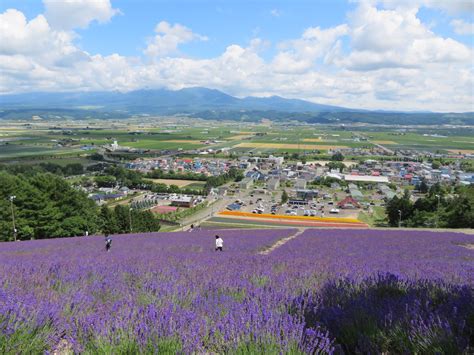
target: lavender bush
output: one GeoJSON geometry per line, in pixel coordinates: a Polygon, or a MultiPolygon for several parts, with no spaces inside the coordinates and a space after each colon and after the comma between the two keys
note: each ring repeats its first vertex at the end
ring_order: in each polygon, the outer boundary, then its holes
{"type": "Polygon", "coordinates": [[[336,350],[348,352],[469,352],[473,345],[473,252],[459,245],[474,243],[474,236],[450,233],[405,232],[346,230],[309,230],[267,255],[258,254],[279,240],[296,233],[290,230],[239,230],[141,234],[113,237],[112,251],[105,253],[103,236],[0,244],[0,353],[32,353],[71,350],[78,353],[255,353],[330,354],[336,350]],[[224,253],[214,252],[214,234],[220,234],[224,240],[224,253]]]}

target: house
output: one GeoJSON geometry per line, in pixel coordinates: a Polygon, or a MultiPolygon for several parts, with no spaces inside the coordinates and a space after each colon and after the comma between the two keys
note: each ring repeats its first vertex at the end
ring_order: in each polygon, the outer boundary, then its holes
{"type": "Polygon", "coordinates": [[[127,194],[131,191],[130,190],[128,187],[124,186],[119,189],[120,193],[123,193],[125,195],[129,195],[127,194]]]}
{"type": "Polygon", "coordinates": [[[100,205],[104,203],[104,202],[108,200],[115,201],[120,199],[124,197],[126,195],[122,194],[113,194],[109,193],[111,194],[94,194],[90,196],[89,197],[98,204],[100,205]]]}
{"type": "Polygon", "coordinates": [[[267,181],[267,185],[268,189],[273,191],[277,190],[280,186],[280,180],[277,178],[272,178],[267,181]]]}
{"type": "Polygon", "coordinates": [[[192,196],[176,196],[171,199],[171,204],[172,206],[181,207],[193,207],[194,203],[194,200],[192,196]]]}
{"type": "Polygon", "coordinates": [[[295,183],[295,188],[298,189],[305,189],[306,187],[306,180],[302,179],[297,179],[295,183]]]}
{"type": "Polygon", "coordinates": [[[397,195],[396,194],[396,193],[390,189],[390,187],[386,185],[380,185],[379,188],[380,193],[384,195],[386,199],[390,200],[397,195]]]}
{"type": "Polygon", "coordinates": [[[350,197],[347,197],[338,203],[337,206],[342,209],[354,209],[359,208],[361,207],[357,200],[352,197],[348,196],[350,197]]]}
{"type": "Polygon", "coordinates": [[[249,189],[253,184],[254,180],[250,177],[247,177],[240,181],[239,185],[241,189],[249,189]]]}
{"type": "Polygon", "coordinates": [[[238,203],[234,203],[227,205],[227,207],[226,208],[231,211],[237,211],[241,209],[241,205],[238,203]]]}
{"type": "Polygon", "coordinates": [[[318,190],[301,189],[297,189],[296,192],[297,199],[307,201],[311,201],[318,196],[319,192],[318,190]]]}
{"type": "Polygon", "coordinates": [[[265,180],[265,175],[261,172],[257,170],[251,170],[253,171],[249,171],[244,175],[248,178],[250,178],[255,181],[260,180],[265,180]]]}
{"type": "Polygon", "coordinates": [[[389,182],[388,177],[384,176],[354,175],[344,175],[344,179],[348,182],[355,182],[376,183],[387,183],[389,182]]]}

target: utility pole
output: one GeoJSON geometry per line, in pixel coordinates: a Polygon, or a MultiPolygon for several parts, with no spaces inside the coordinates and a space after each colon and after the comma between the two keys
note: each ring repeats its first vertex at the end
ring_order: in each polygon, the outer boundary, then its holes
{"type": "Polygon", "coordinates": [[[439,226],[439,214],[440,198],[441,196],[440,195],[436,195],[437,199],[437,210],[436,227],[437,229],[439,226]]]}
{"type": "Polygon", "coordinates": [[[12,216],[13,232],[14,241],[18,240],[17,239],[17,233],[15,221],[14,207],[14,203],[13,202],[16,198],[17,197],[13,195],[9,197],[10,203],[12,216]]]}
{"type": "Polygon", "coordinates": [[[133,208],[129,208],[129,221],[130,233],[134,232],[133,231],[132,224],[132,217],[131,213],[133,208]]]}
{"type": "Polygon", "coordinates": [[[402,211],[400,210],[398,210],[399,216],[399,222],[398,227],[401,228],[402,216],[402,211]]]}

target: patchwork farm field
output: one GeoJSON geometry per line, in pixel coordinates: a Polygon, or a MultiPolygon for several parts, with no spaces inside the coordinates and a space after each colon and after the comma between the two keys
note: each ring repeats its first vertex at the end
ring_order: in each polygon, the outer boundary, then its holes
{"type": "Polygon", "coordinates": [[[85,145],[97,147],[111,143],[116,139],[121,146],[147,150],[188,150],[208,148],[216,149],[228,148],[235,154],[279,154],[305,151],[326,153],[329,149],[344,148],[373,148],[377,144],[381,144],[392,150],[401,149],[410,149],[428,151],[442,151],[446,153],[468,153],[474,151],[474,142],[470,136],[460,136],[457,131],[444,135],[424,135],[422,130],[400,134],[389,132],[358,129],[353,131],[345,127],[304,125],[297,126],[275,125],[266,125],[259,123],[245,123],[245,130],[238,123],[193,121],[187,118],[185,123],[178,118],[150,118],[147,122],[130,120],[123,121],[115,120],[105,123],[99,120],[81,121],[68,121],[61,123],[52,123],[37,121],[27,125],[16,122],[5,123],[0,129],[0,157],[2,161],[19,158],[60,156],[66,154],[85,154],[80,148],[85,145]],[[212,144],[204,144],[210,140],[212,144]]]}
{"type": "Polygon", "coordinates": [[[311,229],[300,231],[293,229],[271,230],[231,230],[141,234],[114,236],[111,251],[105,253],[103,237],[85,237],[18,242],[0,244],[0,352],[5,353],[130,353],[329,354],[334,352],[355,353],[471,353],[474,346],[474,235],[447,232],[311,229]],[[213,252],[215,233],[224,238],[224,252],[213,252]]]}
{"type": "Polygon", "coordinates": [[[384,145],[391,149],[410,149],[432,151],[440,150],[445,152],[456,153],[469,153],[474,151],[474,141],[472,137],[454,136],[427,136],[415,133],[408,133],[401,135],[396,135],[385,132],[371,132],[369,136],[373,137],[370,142],[384,145]]]}

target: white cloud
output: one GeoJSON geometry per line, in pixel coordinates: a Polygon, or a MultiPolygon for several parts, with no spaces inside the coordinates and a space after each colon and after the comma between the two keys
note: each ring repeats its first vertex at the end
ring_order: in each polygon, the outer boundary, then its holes
{"type": "Polygon", "coordinates": [[[0,54],[5,55],[19,56],[23,55],[39,63],[52,66],[57,65],[65,65],[69,62],[87,60],[87,55],[82,51],[75,47],[73,43],[74,33],[62,31],[57,31],[52,29],[43,15],[39,15],[28,22],[22,12],[12,9],[10,9],[0,15],[0,54]]]}
{"type": "Polygon", "coordinates": [[[348,33],[348,26],[344,24],[328,29],[322,29],[319,27],[309,28],[305,30],[301,38],[294,40],[284,42],[280,44],[280,51],[275,57],[273,61],[273,67],[276,72],[281,73],[303,73],[314,66],[316,60],[323,57],[332,51],[336,50],[339,45],[337,41],[338,38],[348,33]]]}
{"type": "Polygon", "coordinates": [[[113,8],[109,0],[43,0],[46,11],[45,16],[52,27],[56,29],[69,30],[76,28],[87,28],[92,21],[96,21],[100,23],[107,23],[112,17],[121,12],[118,10],[113,8]]]}
{"type": "Polygon", "coordinates": [[[474,23],[472,22],[467,22],[461,19],[454,19],[456,20],[452,20],[450,24],[453,28],[454,32],[460,35],[469,35],[473,36],[474,34],[474,23]]]}
{"type": "Polygon", "coordinates": [[[197,40],[206,41],[208,37],[200,35],[193,32],[188,28],[179,24],[171,25],[165,21],[161,21],[155,28],[156,36],[151,40],[149,42],[147,47],[144,52],[147,55],[151,57],[159,57],[176,53],[179,45],[185,43],[197,40]]]}
{"type": "Polygon", "coordinates": [[[45,16],[40,15],[28,21],[20,11],[9,10],[0,15],[0,92],[83,90],[130,90],[163,87],[174,89],[193,86],[202,86],[219,89],[238,96],[258,95],[262,96],[277,95],[357,108],[456,111],[473,111],[474,70],[472,66],[473,49],[453,39],[440,37],[419,19],[416,8],[409,6],[380,9],[367,3],[361,3],[349,17],[347,23],[328,28],[310,27],[303,31],[300,37],[278,43],[273,47],[276,51],[272,57],[265,57],[269,42],[256,37],[246,45],[229,44],[221,54],[207,59],[188,58],[179,52],[179,46],[192,41],[202,41],[208,38],[182,25],[160,22],[142,57],[128,57],[115,54],[105,56],[84,52],[75,46],[75,33],[52,27],[45,16]]]}
{"type": "Polygon", "coordinates": [[[363,2],[351,17],[350,31],[352,51],[348,56],[341,59],[338,64],[354,70],[378,70],[382,68],[409,68],[422,67],[430,63],[467,62],[472,56],[472,50],[461,43],[449,38],[443,38],[436,35],[417,18],[417,8],[406,8],[395,10],[382,10],[363,2]]]}
{"type": "Polygon", "coordinates": [[[280,17],[281,15],[281,11],[280,11],[277,9],[272,9],[270,12],[271,16],[276,17],[280,17]]]}
{"type": "Polygon", "coordinates": [[[375,4],[380,3],[386,8],[391,9],[412,8],[416,8],[423,7],[442,10],[444,12],[450,15],[465,14],[474,14],[474,2],[470,0],[368,0],[370,1],[365,0],[366,3],[375,4]]]}

